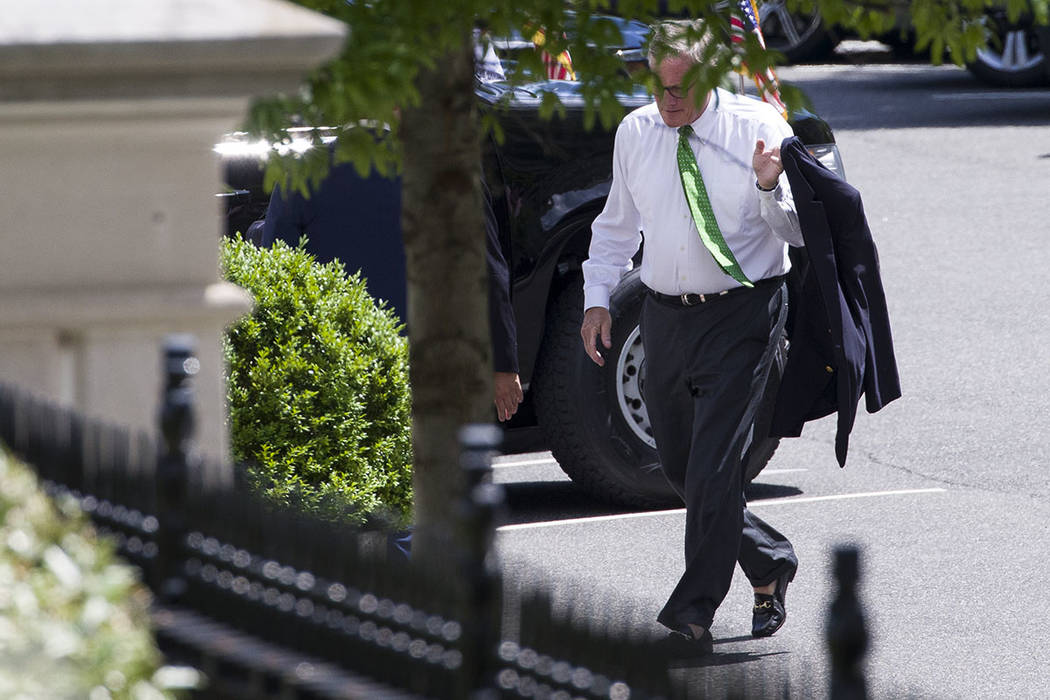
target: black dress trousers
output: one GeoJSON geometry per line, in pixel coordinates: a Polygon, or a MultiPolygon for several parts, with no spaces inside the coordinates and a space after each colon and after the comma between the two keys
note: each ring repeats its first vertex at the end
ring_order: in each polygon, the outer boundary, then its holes
{"type": "Polygon", "coordinates": [[[641,332],[647,367],[645,399],[663,471],[686,505],[685,572],[657,619],[664,625],[677,631],[692,623],[709,629],[716,610],[728,592],[737,561],[753,586],[767,585],[787,571],[793,576],[798,561],[789,540],[746,508],[741,457],[749,442],[756,411],[786,317],[786,291],[783,284],[766,284],[688,307],[648,297],[643,305],[641,332]]]}

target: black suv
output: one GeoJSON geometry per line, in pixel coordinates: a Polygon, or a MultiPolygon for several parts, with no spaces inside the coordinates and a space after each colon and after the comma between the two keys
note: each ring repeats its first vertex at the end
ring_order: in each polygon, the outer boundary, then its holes
{"type": "MultiPolygon", "coordinates": [[[[678,502],[660,471],[644,401],[645,360],[638,334],[638,318],[643,289],[636,272],[626,275],[612,295],[611,310],[614,320],[614,344],[604,369],[592,364],[583,352],[579,329],[583,313],[581,263],[587,257],[591,223],[603,208],[611,183],[613,133],[597,127],[588,132],[583,125],[583,105],[574,82],[546,81],[522,87],[478,83],[476,92],[485,109],[506,102],[497,112],[506,137],[502,144],[489,139],[484,148],[484,168],[499,222],[501,239],[510,266],[519,345],[520,377],[526,390],[524,403],[505,430],[509,451],[550,450],[567,475],[590,493],[603,500],[630,506],[656,506],[678,502]],[[538,117],[543,90],[556,90],[566,107],[566,117],[545,121],[538,117]]],[[[228,198],[228,231],[245,231],[251,222],[265,215],[266,201],[258,152],[237,154],[236,137],[216,150],[223,154],[226,180],[234,195],[228,198]]],[[[829,167],[842,170],[830,127],[813,114],[796,112],[790,122],[797,136],[829,167]]],[[[769,437],[755,442],[746,458],[748,479],[753,478],[770,458],[779,441],[769,437]]],[[[628,110],[652,100],[641,91],[621,97],[628,110]]],[[[770,408],[780,374],[774,371],[764,406],[770,408]]],[[[384,272],[365,269],[365,278],[384,272]]],[[[759,424],[768,417],[760,410],[759,424]]]]}

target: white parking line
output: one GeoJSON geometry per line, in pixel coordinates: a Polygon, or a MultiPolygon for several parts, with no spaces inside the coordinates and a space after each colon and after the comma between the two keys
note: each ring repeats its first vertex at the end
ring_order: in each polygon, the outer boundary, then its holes
{"type": "Polygon", "coordinates": [[[602,516],[595,516],[582,518],[524,523],[503,526],[496,528],[497,532],[502,532],[576,524],[582,524],[615,520],[626,520],[645,517],[655,517],[685,513],[685,508],[669,510],[644,512],[602,516]]]}
{"type": "Polygon", "coordinates": [[[1050,91],[1016,91],[982,92],[938,93],[931,94],[932,99],[937,100],[995,100],[997,101],[1007,99],[1046,99],[1050,98],[1050,91]]]}
{"type": "Polygon", "coordinates": [[[540,464],[557,464],[553,457],[533,459],[515,461],[505,461],[493,462],[491,466],[495,469],[496,468],[515,467],[535,465],[540,464]]]}
{"type": "MultiPolygon", "coordinates": [[[[493,469],[500,468],[505,468],[531,466],[542,464],[557,464],[553,457],[522,460],[505,460],[493,462],[491,465],[493,469]]],[[[761,472],[762,475],[772,475],[805,472],[809,470],[805,468],[786,468],[782,469],[766,469],[761,472]]]]}
{"type": "Polygon", "coordinates": [[[940,493],[946,492],[945,488],[930,488],[926,489],[917,489],[871,492],[795,498],[791,497],[761,500],[748,503],[748,507],[788,504],[795,503],[809,503],[836,500],[840,500],[886,496],[940,493]]]}
{"type": "MultiPolygon", "coordinates": [[[[927,489],[915,489],[857,493],[795,498],[784,498],[753,501],[747,505],[752,508],[764,506],[805,503],[889,496],[896,496],[943,493],[947,490],[943,488],[929,488],[927,489]]],[[[685,508],[678,509],[611,515],[507,525],[497,528],[497,532],[504,532],[567,525],[584,524],[608,521],[685,514],[685,508]]]]}

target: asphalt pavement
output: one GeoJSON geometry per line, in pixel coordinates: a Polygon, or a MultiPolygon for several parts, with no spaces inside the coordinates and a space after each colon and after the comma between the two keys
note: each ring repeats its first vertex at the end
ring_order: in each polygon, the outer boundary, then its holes
{"type": "MultiPolygon", "coordinates": [[[[835,130],[849,180],[860,189],[880,252],[904,396],[876,415],[859,414],[845,470],[834,462],[834,418],[810,423],[800,439],[786,440],[748,492],[752,508],[793,540],[801,566],[788,592],[788,623],[772,639],[754,640],[749,637],[751,590],[739,572],[714,624],[715,655],[702,666],[677,669],[676,676],[709,697],[721,697],[743,677],[756,698],[788,682],[791,697],[826,697],[828,684],[824,626],[833,591],[832,552],[839,544],[855,544],[861,550],[861,597],[873,641],[865,665],[872,698],[1048,698],[1050,683],[1042,669],[1050,659],[1050,479],[1047,420],[1050,403],[1050,309],[1047,286],[1050,275],[1050,90],[989,90],[958,68],[911,64],[840,64],[783,68],[779,77],[802,87],[835,130]]],[[[682,570],[682,511],[632,512],[597,504],[568,482],[547,452],[500,457],[494,477],[507,488],[510,509],[498,533],[497,546],[511,586],[551,585],[557,601],[614,618],[642,632],[661,633],[655,617],[682,570]]]]}

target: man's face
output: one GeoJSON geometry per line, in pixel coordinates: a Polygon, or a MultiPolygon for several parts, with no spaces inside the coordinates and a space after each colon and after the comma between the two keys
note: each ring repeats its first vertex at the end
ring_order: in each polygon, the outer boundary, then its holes
{"type": "Polygon", "coordinates": [[[685,56],[671,56],[663,60],[657,67],[657,76],[660,82],[656,100],[661,117],[667,126],[677,128],[693,122],[704,112],[711,95],[705,95],[698,104],[695,85],[688,82],[686,75],[695,64],[691,59],[685,56]]]}

